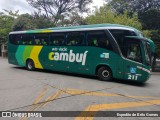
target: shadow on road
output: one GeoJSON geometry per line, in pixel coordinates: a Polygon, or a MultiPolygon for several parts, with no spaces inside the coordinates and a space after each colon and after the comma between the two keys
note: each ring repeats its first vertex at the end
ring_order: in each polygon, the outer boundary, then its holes
{"type": "MultiPolygon", "coordinates": [[[[44,70],[38,69],[37,69],[34,71],[31,72],[36,72],[49,73],[62,75],[71,76],[77,77],[86,78],[99,81],[101,81],[98,79],[97,76],[92,76],[79,74],[73,73],[62,72],[49,70],[46,70],[42,69],[44,70]]],[[[100,82],[106,82],[104,83],[109,82],[122,84],[135,86],[140,87],[146,87],[150,85],[147,83],[142,83],[134,81],[123,80],[117,79],[112,79],[114,80],[106,81],[102,81],[100,82]]],[[[11,68],[22,70],[26,70],[27,71],[25,67],[19,67],[15,66],[17,67],[13,67],[11,68]]]]}

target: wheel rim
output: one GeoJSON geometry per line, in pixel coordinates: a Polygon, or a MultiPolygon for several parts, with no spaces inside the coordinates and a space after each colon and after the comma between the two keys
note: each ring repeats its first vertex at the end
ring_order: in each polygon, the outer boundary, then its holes
{"type": "Polygon", "coordinates": [[[102,76],[106,78],[109,77],[110,74],[109,71],[105,70],[102,72],[102,76]]]}
{"type": "Polygon", "coordinates": [[[31,69],[33,68],[32,63],[30,61],[28,64],[28,68],[31,69]]]}

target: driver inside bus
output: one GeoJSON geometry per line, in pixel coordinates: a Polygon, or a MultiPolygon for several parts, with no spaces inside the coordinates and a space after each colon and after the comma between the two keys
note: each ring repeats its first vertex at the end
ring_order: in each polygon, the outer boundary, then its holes
{"type": "Polygon", "coordinates": [[[129,49],[129,53],[127,57],[127,58],[135,60],[136,59],[137,47],[135,46],[131,46],[129,49]]]}

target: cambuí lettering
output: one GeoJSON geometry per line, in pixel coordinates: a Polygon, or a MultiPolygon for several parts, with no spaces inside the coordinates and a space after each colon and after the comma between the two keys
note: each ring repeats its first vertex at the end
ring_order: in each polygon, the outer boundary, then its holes
{"type": "Polygon", "coordinates": [[[69,53],[67,53],[61,52],[63,53],[55,52],[50,52],[49,55],[49,60],[62,61],[67,61],[72,63],[73,62],[83,63],[81,64],[84,65],[85,65],[86,61],[86,59],[88,51],[86,51],[83,53],[74,53],[73,50],[70,50],[69,53]]]}

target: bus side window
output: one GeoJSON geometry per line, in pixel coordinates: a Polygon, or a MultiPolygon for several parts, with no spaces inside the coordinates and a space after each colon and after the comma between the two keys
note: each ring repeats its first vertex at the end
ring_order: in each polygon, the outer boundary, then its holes
{"type": "Polygon", "coordinates": [[[108,38],[104,31],[89,31],[87,35],[88,46],[95,46],[103,48],[110,50],[112,50],[112,46],[111,46],[108,38]]]}
{"type": "Polygon", "coordinates": [[[49,35],[45,34],[39,34],[35,35],[34,39],[35,45],[45,45],[43,46],[48,45],[49,45],[49,35]]]}
{"type": "Polygon", "coordinates": [[[61,46],[59,45],[64,45],[65,43],[65,34],[64,33],[60,34],[57,34],[55,33],[51,35],[50,38],[50,45],[61,46]]]}
{"type": "Polygon", "coordinates": [[[41,45],[40,40],[41,39],[35,39],[35,45],[41,45]]]}
{"type": "Polygon", "coordinates": [[[21,35],[10,35],[10,42],[13,44],[20,45],[21,43],[21,35]]]}
{"type": "Polygon", "coordinates": [[[22,35],[22,45],[27,45],[28,43],[28,39],[26,39],[25,35],[22,35]]]}
{"type": "Polygon", "coordinates": [[[23,34],[22,37],[22,45],[33,45],[33,35],[27,34],[23,34]]]}
{"type": "Polygon", "coordinates": [[[82,45],[85,38],[85,33],[81,32],[70,32],[72,33],[68,33],[67,38],[67,45],[70,46],[77,46],[82,45]]]}

